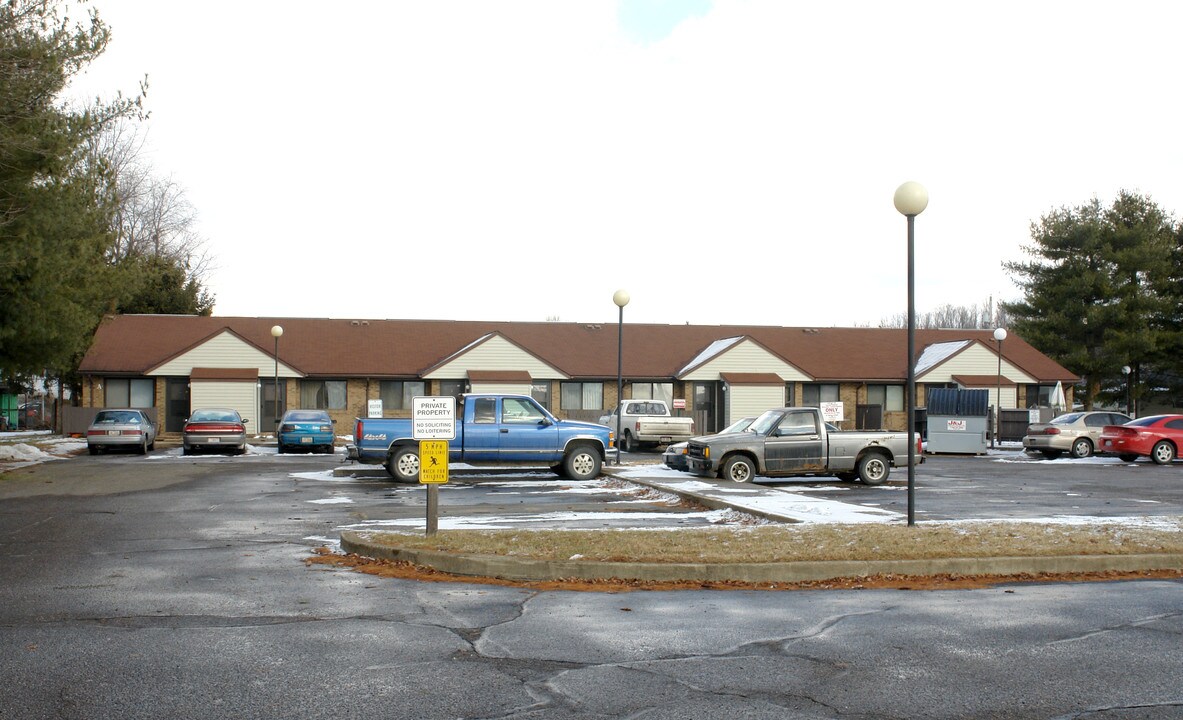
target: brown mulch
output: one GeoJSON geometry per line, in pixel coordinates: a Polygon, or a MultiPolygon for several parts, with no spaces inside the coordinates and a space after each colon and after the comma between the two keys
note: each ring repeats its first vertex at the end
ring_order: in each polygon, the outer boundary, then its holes
{"type": "Polygon", "coordinates": [[[550,581],[515,581],[498,578],[453,575],[408,562],[369,558],[353,554],[339,555],[325,546],[314,550],[316,555],[305,560],[306,565],[324,565],[347,569],[379,577],[432,582],[454,582],[528,588],[538,590],[557,590],[607,592],[613,593],[643,590],[806,590],[851,589],[949,590],[986,588],[1019,583],[1090,582],[1183,578],[1183,570],[1166,570],[1130,572],[1047,573],[1011,575],[967,575],[943,574],[928,576],[882,575],[787,583],[763,583],[708,581],[657,582],[611,578],[591,580],[577,579],[561,579],[550,581]]]}

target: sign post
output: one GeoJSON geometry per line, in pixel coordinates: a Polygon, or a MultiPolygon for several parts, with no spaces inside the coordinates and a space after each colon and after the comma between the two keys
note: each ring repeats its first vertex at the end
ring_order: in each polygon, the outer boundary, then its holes
{"type": "Polygon", "coordinates": [[[426,536],[432,536],[438,531],[438,486],[448,481],[449,440],[455,439],[455,398],[450,396],[416,396],[412,400],[413,438],[419,441],[419,483],[427,486],[426,536]]]}

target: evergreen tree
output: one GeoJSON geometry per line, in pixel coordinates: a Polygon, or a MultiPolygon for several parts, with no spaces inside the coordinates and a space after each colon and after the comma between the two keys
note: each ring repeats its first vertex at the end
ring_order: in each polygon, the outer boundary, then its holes
{"type": "Polygon", "coordinates": [[[1100,396],[1113,400],[1120,396],[1125,385],[1123,365],[1134,369],[1130,381],[1137,387],[1142,367],[1160,361],[1163,351],[1173,342],[1170,322],[1176,311],[1172,310],[1167,286],[1173,249],[1177,244],[1178,231],[1172,218],[1147,197],[1122,190],[1112,205],[1106,208],[1097,198],[1076,208],[1059,208],[1031,225],[1033,244],[1024,248],[1033,261],[1004,263],[1024,292],[1023,300],[1003,304],[1017,333],[1084,379],[1083,403],[1089,409],[1100,396]]]}
{"type": "Polygon", "coordinates": [[[81,109],[68,109],[57,100],[70,79],[103,51],[109,39],[108,29],[92,11],[83,22],[75,22],[64,13],[61,0],[9,0],[0,5],[0,373],[12,377],[74,368],[103,312],[103,285],[108,282],[104,253],[109,243],[110,218],[94,175],[80,170],[82,145],[113,118],[134,114],[139,102],[120,98],[81,109]]]}

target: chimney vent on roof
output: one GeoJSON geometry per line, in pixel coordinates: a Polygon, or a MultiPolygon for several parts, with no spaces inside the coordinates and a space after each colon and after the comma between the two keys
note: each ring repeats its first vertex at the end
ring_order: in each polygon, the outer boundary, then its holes
{"type": "Polygon", "coordinates": [[[361,323],[362,326],[367,326],[369,325],[369,321],[367,320],[362,320],[361,323]]]}
{"type": "Polygon", "coordinates": [[[361,323],[358,322],[360,321],[354,320],[351,321],[351,326],[357,326],[361,323]]]}

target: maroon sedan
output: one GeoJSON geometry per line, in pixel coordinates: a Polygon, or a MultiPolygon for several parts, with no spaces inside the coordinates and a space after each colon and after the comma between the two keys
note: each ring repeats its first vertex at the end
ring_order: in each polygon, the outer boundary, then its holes
{"type": "Polygon", "coordinates": [[[1162,465],[1171,463],[1179,454],[1179,449],[1183,444],[1183,415],[1175,414],[1165,414],[1140,418],[1120,426],[1110,425],[1103,429],[1097,451],[1101,453],[1118,455],[1123,461],[1130,462],[1141,456],[1148,456],[1156,463],[1162,465]]]}

